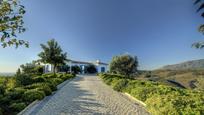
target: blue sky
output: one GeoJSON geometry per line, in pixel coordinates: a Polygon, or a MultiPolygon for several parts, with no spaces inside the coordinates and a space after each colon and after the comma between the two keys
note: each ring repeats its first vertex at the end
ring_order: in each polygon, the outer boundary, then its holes
{"type": "Polygon", "coordinates": [[[172,64],[188,60],[201,59],[204,55],[204,51],[191,48],[191,44],[196,41],[204,40],[202,34],[198,33],[197,29],[200,24],[204,23],[203,19],[195,12],[197,7],[193,6],[192,0],[23,0],[22,3],[26,8],[27,12],[24,18],[27,31],[23,34],[17,36],[30,42],[30,48],[26,48],[22,47],[17,49],[11,47],[6,49],[0,48],[0,72],[12,72],[16,71],[17,67],[22,64],[38,58],[37,55],[41,50],[39,43],[44,43],[51,38],[55,38],[60,44],[64,51],[68,52],[68,57],[77,60],[82,60],[87,61],[99,59],[105,62],[109,62],[111,60],[112,56],[125,53],[129,53],[138,56],[141,69],[154,69],[167,64],[172,64]]]}

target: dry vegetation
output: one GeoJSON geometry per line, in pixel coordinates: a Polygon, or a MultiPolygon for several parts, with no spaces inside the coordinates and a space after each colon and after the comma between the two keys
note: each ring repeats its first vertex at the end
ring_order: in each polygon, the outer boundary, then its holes
{"type": "Polygon", "coordinates": [[[173,86],[175,86],[190,89],[195,89],[204,90],[204,70],[201,69],[197,70],[192,70],[188,69],[190,70],[164,70],[146,71],[141,71],[136,79],[139,79],[148,80],[161,82],[161,83],[173,86]]]}

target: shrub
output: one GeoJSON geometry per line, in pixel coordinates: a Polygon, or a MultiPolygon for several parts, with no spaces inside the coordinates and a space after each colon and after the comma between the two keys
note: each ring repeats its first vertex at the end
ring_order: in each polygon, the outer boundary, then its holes
{"type": "Polygon", "coordinates": [[[35,89],[42,86],[42,83],[34,83],[30,85],[28,85],[24,88],[29,89],[35,89]]]}
{"type": "Polygon", "coordinates": [[[22,86],[28,85],[33,83],[32,76],[27,74],[21,74],[16,76],[16,81],[17,85],[21,86],[24,85],[22,86]]]}
{"type": "Polygon", "coordinates": [[[48,84],[44,83],[40,86],[42,87],[38,87],[37,89],[44,92],[46,95],[47,96],[53,93],[52,92],[52,91],[48,84]]]}
{"type": "Polygon", "coordinates": [[[145,81],[129,79],[120,76],[109,74],[100,74],[100,76],[103,80],[106,84],[107,83],[113,87],[116,91],[120,91],[129,93],[130,94],[134,97],[142,101],[147,104],[147,108],[150,113],[154,115],[184,115],[188,114],[193,115],[203,115],[204,113],[204,92],[200,91],[190,90],[177,88],[175,87],[163,85],[157,82],[145,81]]]}
{"type": "Polygon", "coordinates": [[[0,108],[0,115],[3,115],[3,110],[4,109],[0,108]]]}
{"type": "Polygon", "coordinates": [[[91,64],[91,65],[86,66],[85,69],[85,73],[89,73],[92,74],[97,73],[97,71],[96,66],[91,64]]]}
{"type": "MultiPolygon", "coordinates": [[[[42,75],[43,73],[43,66],[40,65],[34,61],[33,62],[24,64],[19,67],[23,70],[22,71],[22,73],[32,75],[42,75]]],[[[21,73],[21,72],[17,72],[20,73],[21,73]]]]}
{"type": "Polygon", "coordinates": [[[63,82],[64,81],[60,78],[52,78],[53,82],[58,85],[59,84],[63,82]]]}
{"type": "Polygon", "coordinates": [[[4,94],[5,92],[5,86],[1,85],[0,86],[0,94],[4,94]]]}
{"type": "Polygon", "coordinates": [[[148,99],[147,100],[145,103],[147,104],[147,107],[149,111],[150,112],[154,115],[163,114],[173,114],[192,115],[202,115],[204,112],[204,108],[203,103],[204,105],[203,99],[200,98],[196,96],[196,97],[181,96],[177,95],[167,94],[169,95],[155,95],[148,99]]]}
{"type": "Polygon", "coordinates": [[[77,66],[72,66],[71,69],[74,74],[77,74],[83,71],[81,69],[80,67],[76,65],[77,66]]]}
{"type": "Polygon", "coordinates": [[[20,103],[13,103],[8,107],[13,111],[20,112],[22,110],[26,107],[26,104],[22,102],[20,103]]]}
{"type": "Polygon", "coordinates": [[[66,80],[72,78],[74,78],[75,75],[71,74],[62,74],[64,75],[60,77],[64,80],[66,80]]]}
{"type": "Polygon", "coordinates": [[[124,75],[128,77],[129,77],[137,72],[138,63],[137,59],[138,58],[130,55],[119,55],[121,56],[116,56],[112,58],[112,60],[110,64],[110,72],[119,74],[124,75]]]}
{"type": "Polygon", "coordinates": [[[26,90],[22,88],[16,88],[11,90],[5,95],[9,97],[7,98],[9,98],[13,100],[21,99],[22,97],[22,96],[26,90]]]}
{"type": "Polygon", "coordinates": [[[45,97],[45,93],[42,91],[40,91],[36,89],[32,89],[27,91],[26,91],[23,96],[23,100],[27,101],[28,102],[32,102],[36,100],[40,100],[44,98],[45,97]]]}
{"type": "Polygon", "coordinates": [[[46,96],[51,94],[52,92],[51,87],[50,89],[49,83],[35,83],[33,84],[25,87],[28,89],[36,89],[40,91],[43,91],[46,95],[46,96]]]}
{"type": "Polygon", "coordinates": [[[36,77],[33,78],[33,79],[35,83],[40,82],[46,82],[46,79],[44,77],[40,76],[36,77]]]}
{"type": "Polygon", "coordinates": [[[120,79],[116,81],[113,86],[113,89],[117,91],[121,91],[127,86],[125,85],[129,82],[125,79],[120,79]]]}
{"type": "Polygon", "coordinates": [[[56,75],[49,73],[45,73],[47,74],[43,74],[42,77],[45,78],[56,78],[56,75]]]}
{"type": "Polygon", "coordinates": [[[50,80],[49,80],[47,84],[48,84],[48,85],[51,89],[52,91],[56,91],[57,89],[57,85],[54,81],[50,80]]]}

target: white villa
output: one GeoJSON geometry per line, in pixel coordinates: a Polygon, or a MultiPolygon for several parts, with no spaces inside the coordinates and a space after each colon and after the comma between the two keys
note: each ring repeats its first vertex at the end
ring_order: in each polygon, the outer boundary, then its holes
{"type": "MultiPolygon", "coordinates": [[[[79,66],[81,68],[82,72],[83,75],[84,73],[85,67],[89,65],[95,65],[96,68],[98,73],[100,73],[107,72],[108,70],[108,64],[106,63],[104,63],[99,60],[94,61],[90,62],[80,61],[70,60],[67,64],[70,68],[69,72],[73,72],[70,70],[72,70],[71,67],[74,66],[79,66]]],[[[50,64],[45,64],[44,67],[44,72],[46,73],[53,72],[53,66],[50,64]]]]}

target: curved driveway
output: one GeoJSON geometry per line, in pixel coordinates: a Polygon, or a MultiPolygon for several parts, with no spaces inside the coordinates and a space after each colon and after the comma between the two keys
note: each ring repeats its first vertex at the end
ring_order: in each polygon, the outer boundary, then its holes
{"type": "Polygon", "coordinates": [[[90,115],[99,115],[103,114],[108,115],[144,115],[148,114],[144,109],[144,108],[135,103],[131,100],[122,94],[115,91],[111,88],[105,84],[96,76],[79,76],[63,86],[63,87],[47,100],[43,100],[41,104],[33,111],[32,112],[33,115],[90,115]]]}

